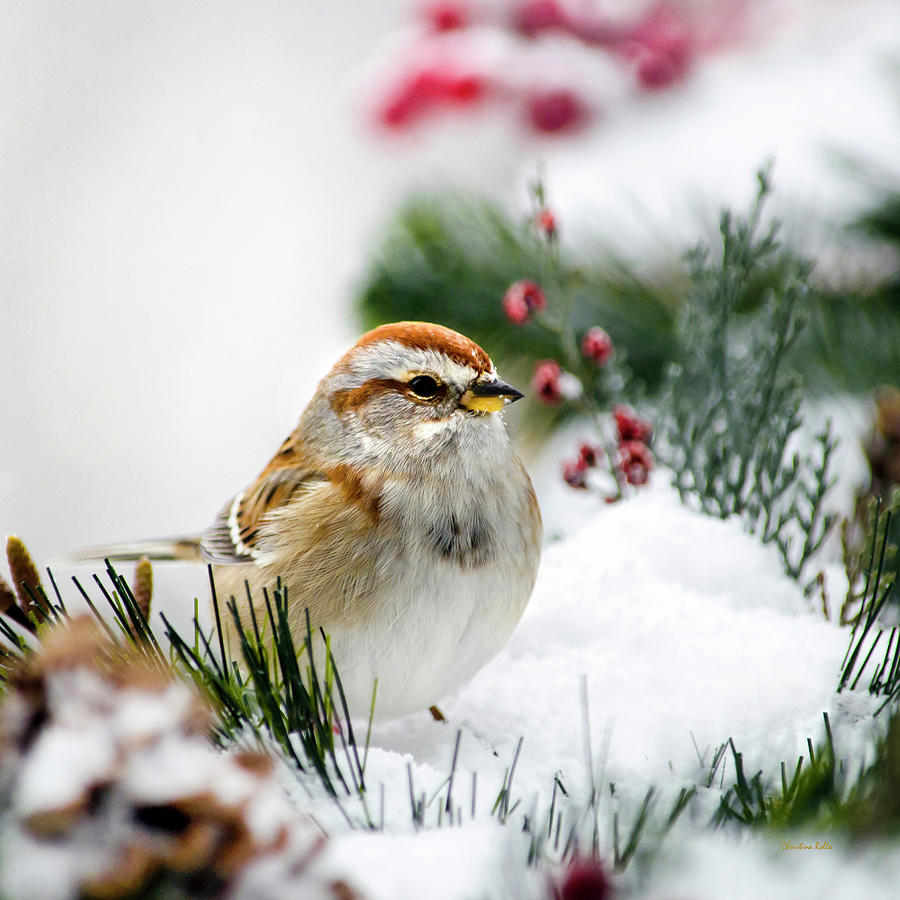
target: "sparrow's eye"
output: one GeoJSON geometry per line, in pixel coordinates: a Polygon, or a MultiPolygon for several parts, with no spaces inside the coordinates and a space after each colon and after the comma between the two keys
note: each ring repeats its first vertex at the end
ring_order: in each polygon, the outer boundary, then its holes
{"type": "Polygon", "coordinates": [[[440,390],[440,385],[433,377],[426,375],[420,375],[413,378],[409,381],[409,387],[413,394],[422,399],[432,399],[437,396],[440,390]]]}

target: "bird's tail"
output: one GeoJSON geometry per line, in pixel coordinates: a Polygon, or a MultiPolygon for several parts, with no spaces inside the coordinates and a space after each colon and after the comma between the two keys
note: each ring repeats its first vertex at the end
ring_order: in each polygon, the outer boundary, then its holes
{"type": "Polygon", "coordinates": [[[145,557],[155,561],[202,561],[201,536],[197,535],[139,541],[140,542],[113,544],[86,548],[73,552],[69,558],[73,561],[87,561],[108,559],[121,561],[138,560],[145,557]]]}

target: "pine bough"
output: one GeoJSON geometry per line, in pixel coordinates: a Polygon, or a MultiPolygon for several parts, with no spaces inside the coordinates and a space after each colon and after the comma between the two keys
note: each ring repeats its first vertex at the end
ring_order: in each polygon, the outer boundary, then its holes
{"type": "Polygon", "coordinates": [[[758,173],[759,189],[750,214],[745,220],[724,212],[720,220],[721,254],[713,258],[708,248],[698,247],[687,256],[692,288],[681,322],[680,358],[669,368],[663,402],[663,441],[658,449],[675,473],[675,485],[683,502],[697,504],[703,512],[723,518],[740,515],[750,531],[778,547],[787,572],[797,580],[835,520],[823,510],[823,501],[833,482],[829,472],[836,443],[829,424],[817,437],[811,451],[795,449],[801,424],[801,380],[788,366],[788,355],[803,330],[811,264],[779,245],[777,221],[763,231],[761,225],[762,206],[771,188],[767,169],[758,173]],[[765,312],[743,320],[740,314],[762,282],[765,286],[765,312]]]}

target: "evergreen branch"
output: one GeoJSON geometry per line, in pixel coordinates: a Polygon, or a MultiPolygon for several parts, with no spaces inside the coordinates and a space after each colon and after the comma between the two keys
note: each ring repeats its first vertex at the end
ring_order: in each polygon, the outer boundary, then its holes
{"type": "Polygon", "coordinates": [[[697,247],[687,256],[692,289],[684,307],[678,332],[680,352],[668,371],[664,393],[663,440],[660,452],[675,474],[674,483],[683,502],[695,499],[703,512],[723,518],[739,515],[764,543],[773,543],[780,551],[785,571],[797,580],[835,522],[833,516],[824,512],[824,499],[833,484],[831,469],[836,445],[829,426],[816,439],[817,453],[789,453],[790,444],[803,423],[799,412],[802,396],[798,376],[789,368],[790,353],[802,332],[811,265],[783,248],[778,241],[778,222],[759,236],[764,203],[770,190],[768,169],[758,173],[759,190],[748,217],[742,220],[724,212],[720,222],[721,251],[716,258],[707,247],[697,247]],[[765,326],[749,327],[737,315],[749,303],[749,295],[764,266],[769,275],[765,326]]]}

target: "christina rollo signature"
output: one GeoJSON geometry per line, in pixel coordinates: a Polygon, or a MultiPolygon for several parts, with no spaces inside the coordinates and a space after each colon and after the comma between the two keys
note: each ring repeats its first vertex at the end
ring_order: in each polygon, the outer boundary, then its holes
{"type": "Polygon", "coordinates": [[[817,841],[813,843],[808,843],[788,841],[783,841],[781,845],[781,850],[832,850],[832,845],[830,841],[817,841]]]}

